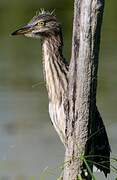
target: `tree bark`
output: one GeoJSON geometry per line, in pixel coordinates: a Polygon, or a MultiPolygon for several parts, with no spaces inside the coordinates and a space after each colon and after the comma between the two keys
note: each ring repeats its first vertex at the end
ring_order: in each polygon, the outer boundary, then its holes
{"type": "MultiPolygon", "coordinates": [[[[103,13],[104,5],[104,0],[75,0],[74,5],[74,19],[73,26],[72,49],[72,53],[69,72],[69,76],[68,97],[66,113],[67,114],[66,125],[66,145],[65,160],[64,173],[63,180],[77,180],[81,178],[87,180],[92,180],[91,174],[88,169],[84,157],[85,155],[89,155],[91,148],[93,142],[89,142],[88,139],[90,135],[92,126],[94,119],[93,117],[94,115],[96,104],[96,94],[97,80],[98,58],[99,54],[100,34],[103,13]]],[[[88,166],[92,171],[92,164],[88,162],[88,166]]]]}

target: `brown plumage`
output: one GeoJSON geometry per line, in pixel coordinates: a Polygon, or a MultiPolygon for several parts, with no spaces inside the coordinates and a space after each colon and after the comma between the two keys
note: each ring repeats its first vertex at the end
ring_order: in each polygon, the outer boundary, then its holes
{"type": "MultiPolygon", "coordinates": [[[[17,35],[22,34],[28,37],[32,37],[36,38],[41,37],[42,41],[42,45],[43,65],[44,73],[49,100],[49,112],[51,120],[60,138],[64,145],[65,145],[65,139],[66,117],[64,105],[67,91],[68,81],[68,65],[65,60],[62,54],[63,39],[62,38],[61,26],[56,17],[51,13],[43,11],[38,15],[34,16],[34,18],[24,27],[12,33],[12,35],[17,35]]],[[[93,164],[99,169],[105,173],[106,177],[109,172],[110,174],[110,147],[106,131],[101,117],[99,113],[97,108],[96,107],[95,118],[95,122],[92,134],[94,134],[92,137],[94,147],[93,145],[92,149],[93,155],[91,159],[91,160],[95,162],[93,164]]]]}

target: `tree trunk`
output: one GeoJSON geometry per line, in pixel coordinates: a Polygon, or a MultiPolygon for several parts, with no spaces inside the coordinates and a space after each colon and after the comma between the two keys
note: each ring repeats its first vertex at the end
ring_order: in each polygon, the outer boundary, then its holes
{"type": "Polygon", "coordinates": [[[92,164],[86,163],[84,156],[90,154],[91,148],[93,142],[89,142],[88,139],[90,135],[91,130],[94,118],[93,118],[95,110],[96,104],[96,97],[97,77],[98,61],[100,38],[100,33],[103,13],[104,5],[104,0],[75,0],[74,5],[74,17],[73,28],[72,49],[72,53],[69,72],[68,100],[66,112],[67,116],[66,123],[66,145],[65,160],[64,173],[63,180],[76,180],[80,179],[91,180],[91,174],[90,170],[92,170],[92,164]]]}

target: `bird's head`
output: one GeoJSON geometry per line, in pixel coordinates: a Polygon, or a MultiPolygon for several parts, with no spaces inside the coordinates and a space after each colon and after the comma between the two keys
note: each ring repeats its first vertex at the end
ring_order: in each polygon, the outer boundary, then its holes
{"type": "Polygon", "coordinates": [[[58,22],[56,17],[57,16],[53,15],[53,12],[47,12],[43,10],[41,10],[41,11],[38,15],[34,16],[30,22],[28,24],[21,28],[13,32],[12,35],[24,35],[28,37],[35,37],[33,38],[44,37],[51,36],[51,35],[59,33],[61,31],[61,27],[59,22],[58,22]]]}

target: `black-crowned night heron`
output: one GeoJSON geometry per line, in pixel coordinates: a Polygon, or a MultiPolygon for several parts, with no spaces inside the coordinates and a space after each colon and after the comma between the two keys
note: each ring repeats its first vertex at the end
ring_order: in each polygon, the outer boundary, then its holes
{"type": "MultiPolygon", "coordinates": [[[[37,15],[33,17],[33,18],[27,25],[20,29],[12,33],[12,35],[24,35],[28,37],[39,38],[41,37],[42,43],[42,44],[43,66],[46,84],[49,100],[49,112],[52,123],[54,126],[60,138],[64,145],[65,145],[65,136],[66,120],[66,116],[64,106],[67,89],[68,81],[68,76],[67,78],[68,70],[68,65],[65,60],[62,53],[63,42],[62,35],[61,26],[56,17],[56,16],[51,13],[47,12],[43,10],[37,15]]],[[[99,169],[105,173],[106,176],[110,171],[110,148],[109,144],[108,139],[104,125],[97,108],[96,109],[95,115],[96,121],[96,126],[95,131],[98,131],[95,135],[94,141],[94,159],[93,157],[94,165],[99,169]]]]}

